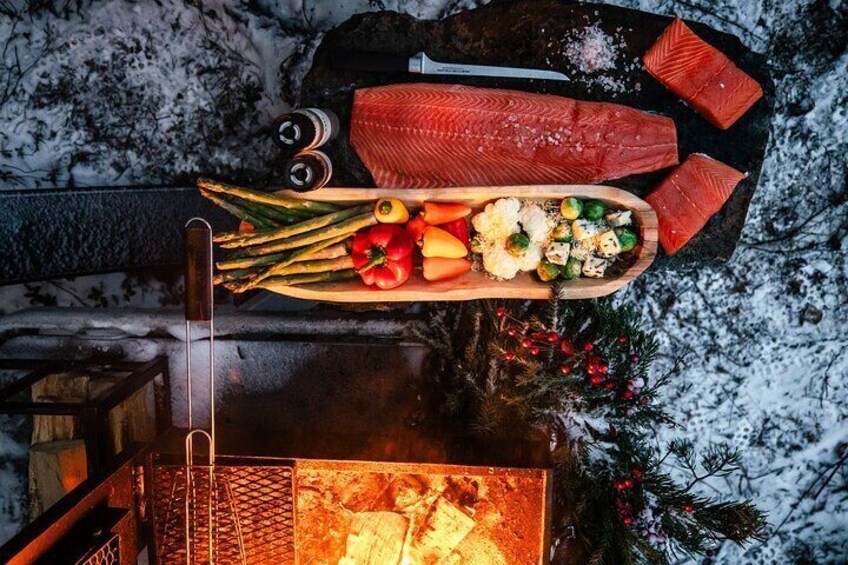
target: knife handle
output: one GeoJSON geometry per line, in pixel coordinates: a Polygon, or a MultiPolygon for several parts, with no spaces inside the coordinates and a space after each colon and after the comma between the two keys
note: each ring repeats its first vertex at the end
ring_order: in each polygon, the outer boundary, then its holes
{"type": "Polygon", "coordinates": [[[335,50],[331,55],[330,61],[333,66],[340,69],[355,70],[373,72],[388,72],[403,73],[410,72],[408,56],[379,52],[357,51],[335,50]]]}

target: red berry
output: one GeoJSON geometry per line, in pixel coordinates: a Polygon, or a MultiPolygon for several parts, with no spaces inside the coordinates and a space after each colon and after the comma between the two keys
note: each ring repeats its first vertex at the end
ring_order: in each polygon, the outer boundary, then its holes
{"type": "Polygon", "coordinates": [[[573,344],[567,340],[563,340],[560,344],[560,348],[562,352],[566,355],[573,355],[575,352],[573,344]]]}
{"type": "Polygon", "coordinates": [[[549,331],[547,335],[547,341],[551,343],[556,343],[559,339],[559,335],[557,332],[553,331],[549,331]]]}
{"type": "Polygon", "coordinates": [[[639,356],[634,354],[630,358],[631,362],[636,363],[640,362],[639,361],[639,356]]]}
{"type": "Polygon", "coordinates": [[[535,346],[530,349],[530,353],[535,356],[540,354],[540,348],[536,346],[535,346]]]}
{"type": "Polygon", "coordinates": [[[625,390],[622,394],[622,398],[626,400],[628,400],[632,398],[632,392],[629,390],[625,390]]]}
{"type": "Polygon", "coordinates": [[[586,370],[589,375],[595,375],[597,372],[597,368],[595,364],[591,363],[587,365],[586,370]]]}
{"type": "Polygon", "coordinates": [[[602,374],[607,374],[609,370],[609,369],[608,365],[604,364],[600,364],[598,367],[598,371],[602,374]]]}
{"type": "Polygon", "coordinates": [[[560,366],[560,372],[565,375],[569,374],[571,371],[570,367],[564,364],[560,366]]]}
{"type": "Polygon", "coordinates": [[[532,346],[532,340],[529,338],[524,338],[521,342],[522,347],[528,348],[532,346]]]}
{"type": "Polygon", "coordinates": [[[599,376],[595,375],[590,378],[590,383],[593,385],[599,385],[603,382],[603,378],[599,376]]]}
{"type": "Polygon", "coordinates": [[[624,488],[628,489],[633,487],[633,483],[632,479],[628,478],[626,478],[623,482],[624,488]]]}
{"type": "Polygon", "coordinates": [[[509,351],[506,351],[504,355],[504,359],[508,361],[511,361],[515,359],[515,355],[513,352],[509,351]]]}
{"type": "Polygon", "coordinates": [[[505,308],[501,307],[498,307],[496,312],[498,317],[502,318],[506,316],[506,312],[505,308]]]}
{"type": "Polygon", "coordinates": [[[594,348],[594,344],[590,342],[588,343],[586,343],[583,347],[584,351],[589,352],[591,352],[594,348]]]}
{"type": "Polygon", "coordinates": [[[623,335],[618,338],[619,343],[623,344],[627,342],[628,340],[627,336],[626,336],[623,335]]]}
{"type": "Polygon", "coordinates": [[[689,513],[693,512],[694,508],[693,505],[689,504],[685,505],[684,506],[684,510],[689,513]]]}
{"type": "Polygon", "coordinates": [[[632,523],[632,518],[628,516],[626,517],[624,517],[623,522],[625,526],[630,526],[632,523]]]}
{"type": "Polygon", "coordinates": [[[516,334],[516,329],[513,327],[509,327],[511,328],[508,328],[507,332],[509,336],[515,336],[516,334]]]}
{"type": "Polygon", "coordinates": [[[614,388],[614,383],[610,382],[607,382],[605,386],[606,389],[610,389],[614,388]]]}

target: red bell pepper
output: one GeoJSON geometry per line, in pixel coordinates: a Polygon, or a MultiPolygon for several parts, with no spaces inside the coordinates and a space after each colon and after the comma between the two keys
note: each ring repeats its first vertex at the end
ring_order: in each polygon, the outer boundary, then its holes
{"type": "Polygon", "coordinates": [[[470,239],[468,226],[465,218],[464,217],[439,225],[440,228],[446,231],[458,239],[468,248],[470,247],[470,239]]]}
{"type": "Polygon", "coordinates": [[[366,285],[375,285],[382,289],[391,289],[403,284],[409,277],[412,271],[414,245],[410,236],[401,226],[393,224],[380,224],[369,229],[361,230],[356,233],[352,244],[351,257],[355,268],[366,285]]]}
{"type": "Polygon", "coordinates": [[[424,230],[429,226],[420,213],[411,220],[406,223],[406,230],[411,237],[414,243],[418,243],[422,238],[424,230]]]}

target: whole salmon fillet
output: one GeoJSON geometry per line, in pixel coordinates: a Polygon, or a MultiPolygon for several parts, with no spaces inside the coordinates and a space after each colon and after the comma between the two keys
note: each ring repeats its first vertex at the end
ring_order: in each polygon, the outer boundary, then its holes
{"type": "Polygon", "coordinates": [[[762,88],[755,80],[735,65],[728,57],[696,35],[679,17],[668,26],[642,59],[648,71],[663,84],[693,107],[714,125],[725,130],[733,125],[763,94],[762,88]]]}
{"type": "Polygon", "coordinates": [[[674,170],[645,200],[654,208],[658,218],[660,243],[669,255],[674,254],[699,232],[711,217],[718,212],[733,192],[736,186],[747,175],[727,165],[702,154],[692,154],[674,170]]]}
{"type": "Polygon", "coordinates": [[[379,187],[429,187],[575,183],[592,183],[665,168],[678,163],[676,129],[672,119],[616,104],[580,101],[562,97],[509,90],[433,84],[398,84],[387,86],[360,89],[355,92],[351,122],[350,141],[379,187]]]}

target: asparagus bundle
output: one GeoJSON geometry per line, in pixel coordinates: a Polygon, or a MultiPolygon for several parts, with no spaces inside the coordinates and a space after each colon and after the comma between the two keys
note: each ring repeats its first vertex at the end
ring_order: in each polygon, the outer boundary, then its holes
{"type": "Polygon", "coordinates": [[[378,223],[369,204],[345,207],[330,203],[304,200],[281,194],[272,194],[201,178],[197,183],[203,196],[238,218],[252,225],[257,230],[250,232],[230,232],[217,235],[213,240],[223,248],[234,250],[229,258],[215,263],[219,271],[213,282],[235,292],[242,292],[255,288],[273,289],[292,285],[353,279],[356,273],[344,242],[353,236],[356,231],[378,223]]]}

